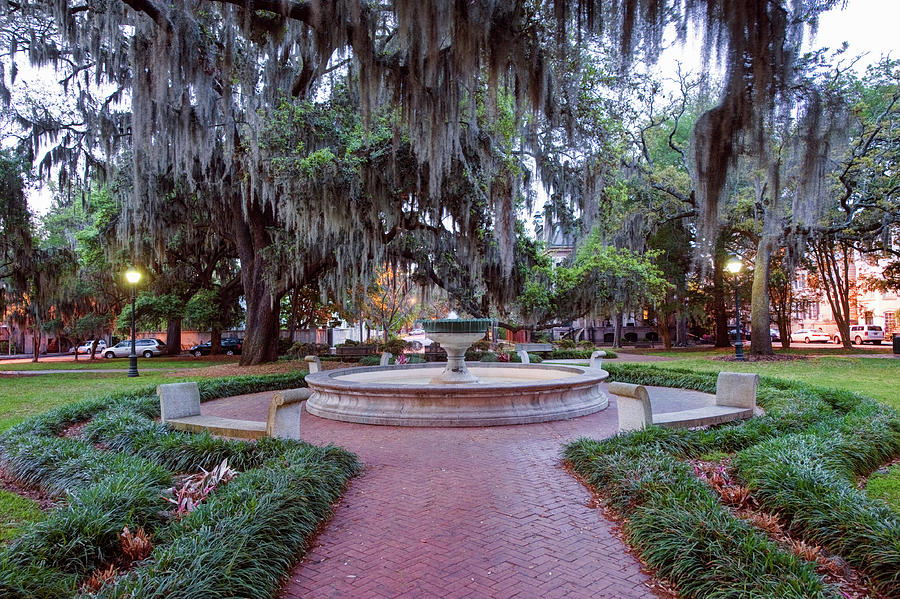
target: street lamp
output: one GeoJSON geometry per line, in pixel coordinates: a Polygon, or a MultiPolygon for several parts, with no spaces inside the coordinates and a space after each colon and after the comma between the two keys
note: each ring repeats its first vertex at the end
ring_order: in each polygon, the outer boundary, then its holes
{"type": "Polygon", "coordinates": [[[131,286],[131,351],[129,357],[129,364],[128,377],[135,377],[139,376],[137,365],[137,359],[135,343],[135,286],[140,281],[141,273],[132,266],[126,271],[125,276],[126,280],[131,286]]]}
{"type": "Polygon", "coordinates": [[[736,332],[735,355],[736,361],[744,361],[742,336],[740,316],[740,311],[738,285],[738,276],[743,267],[743,263],[737,258],[732,258],[726,265],[726,269],[734,275],[734,289],[736,313],[736,332]]]}

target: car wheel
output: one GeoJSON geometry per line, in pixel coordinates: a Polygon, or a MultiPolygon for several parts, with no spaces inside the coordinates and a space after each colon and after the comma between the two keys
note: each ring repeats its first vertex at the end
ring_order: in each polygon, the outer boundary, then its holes
{"type": "Polygon", "coordinates": [[[860,345],[864,344],[863,343],[861,337],[857,336],[855,339],[855,344],[860,345]]]}
{"type": "Polygon", "coordinates": [[[806,344],[812,343],[811,342],[811,341],[809,337],[806,337],[804,340],[806,344]]]}
{"type": "Polygon", "coordinates": [[[149,358],[153,356],[153,352],[149,350],[145,350],[142,354],[144,358],[149,358]]]}
{"type": "Polygon", "coordinates": [[[234,355],[234,350],[229,349],[224,353],[229,356],[234,355]]]}
{"type": "Polygon", "coordinates": [[[835,344],[840,345],[841,343],[841,338],[837,336],[835,336],[833,340],[835,344]]]}
{"type": "Polygon", "coordinates": [[[115,357],[115,355],[113,352],[109,351],[104,354],[104,357],[108,359],[111,359],[115,357]]]}
{"type": "Polygon", "coordinates": [[[197,350],[192,354],[196,357],[200,357],[202,356],[202,352],[199,350],[197,350]]]}

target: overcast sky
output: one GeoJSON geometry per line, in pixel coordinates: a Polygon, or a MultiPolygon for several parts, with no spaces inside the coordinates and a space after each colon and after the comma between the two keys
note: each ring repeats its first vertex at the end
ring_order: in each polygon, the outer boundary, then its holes
{"type": "MultiPolygon", "coordinates": [[[[833,10],[821,16],[816,38],[807,40],[807,50],[822,47],[837,48],[846,40],[849,44],[849,56],[868,52],[868,57],[859,63],[859,67],[875,62],[883,55],[890,54],[895,57],[900,56],[897,28],[900,23],[900,0],[848,0],[846,8],[833,10]]],[[[674,47],[664,53],[656,70],[660,73],[674,73],[676,63],[680,62],[689,70],[695,71],[700,68],[699,39],[690,40],[682,47],[674,47]]],[[[29,196],[30,207],[39,214],[47,211],[52,196],[45,190],[36,190],[29,196]]]]}

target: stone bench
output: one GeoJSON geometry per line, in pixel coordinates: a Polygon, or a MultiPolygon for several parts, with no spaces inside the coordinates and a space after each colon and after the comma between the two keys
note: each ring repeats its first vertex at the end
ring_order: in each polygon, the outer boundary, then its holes
{"type": "Polygon", "coordinates": [[[648,389],[642,385],[617,382],[609,382],[609,393],[616,395],[620,432],[643,429],[650,424],[672,428],[684,428],[713,425],[753,417],[756,407],[756,395],[759,379],[757,374],[721,372],[718,377],[714,404],[698,408],[660,413],[654,413],[652,408],[653,404],[648,389]]]}
{"type": "Polygon", "coordinates": [[[554,348],[551,343],[515,343],[515,351],[536,352],[552,352],[554,348]]]}
{"type": "Polygon", "coordinates": [[[301,402],[309,398],[311,392],[305,388],[280,391],[274,393],[269,406],[267,421],[263,422],[202,415],[200,409],[200,398],[199,389],[196,383],[177,383],[159,385],[156,390],[160,400],[162,422],[177,430],[192,432],[208,431],[215,435],[252,439],[271,437],[300,440],[300,416],[302,409],[301,402]]]}

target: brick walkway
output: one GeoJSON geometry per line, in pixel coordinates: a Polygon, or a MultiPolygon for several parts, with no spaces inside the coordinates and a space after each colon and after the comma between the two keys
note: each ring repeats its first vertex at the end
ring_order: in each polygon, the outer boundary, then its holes
{"type": "MultiPolygon", "coordinates": [[[[500,599],[603,598],[629,599],[655,596],[644,583],[650,579],[611,533],[611,525],[594,509],[589,508],[590,494],[560,467],[561,445],[580,436],[603,437],[615,432],[615,405],[602,412],[570,421],[507,427],[439,429],[371,426],[334,422],[303,413],[302,438],[315,444],[334,443],[355,452],[365,464],[365,471],[352,481],[333,519],[325,526],[283,590],[282,599],[367,598],[496,598],[500,599]]],[[[204,403],[204,413],[264,420],[270,394],[265,393],[204,403]]]]}

